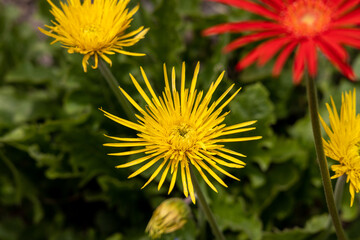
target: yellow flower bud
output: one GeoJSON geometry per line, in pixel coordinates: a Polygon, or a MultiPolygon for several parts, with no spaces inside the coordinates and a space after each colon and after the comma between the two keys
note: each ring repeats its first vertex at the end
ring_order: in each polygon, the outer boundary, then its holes
{"type": "Polygon", "coordinates": [[[157,207],[152,216],[146,228],[146,231],[152,239],[160,238],[162,234],[166,233],[170,233],[182,228],[186,223],[190,213],[190,209],[188,205],[181,199],[177,198],[171,198],[164,201],[157,207]]]}

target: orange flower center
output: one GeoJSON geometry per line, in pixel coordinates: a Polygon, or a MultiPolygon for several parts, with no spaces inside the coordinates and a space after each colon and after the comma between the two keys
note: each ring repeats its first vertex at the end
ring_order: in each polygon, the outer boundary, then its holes
{"type": "Polygon", "coordinates": [[[293,3],[283,12],[283,16],[282,21],[286,28],[297,36],[301,37],[302,36],[310,37],[322,32],[327,29],[331,20],[332,12],[329,6],[328,6],[321,0],[298,0],[293,3]]]}

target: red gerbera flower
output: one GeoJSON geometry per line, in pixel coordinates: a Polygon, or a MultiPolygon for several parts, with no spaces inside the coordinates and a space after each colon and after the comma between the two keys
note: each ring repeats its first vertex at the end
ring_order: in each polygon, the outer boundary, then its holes
{"type": "Polygon", "coordinates": [[[277,52],[280,52],[277,57],[273,70],[273,75],[279,75],[285,62],[291,53],[296,49],[295,58],[293,65],[293,78],[295,83],[300,83],[306,65],[309,75],[315,77],[317,70],[317,49],[320,49],[327,58],[350,80],[354,80],[355,76],[351,67],[348,63],[348,55],[343,45],[348,45],[356,48],[360,48],[360,29],[355,25],[360,23],[360,11],[359,4],[360,0],[260,0],[263,4],[259,4],[246,0],[209,0],[231,5],[260,15],[270,20],[246,21],[222,24],[209,28],[204,31],[204,35],[210,35],[229,32],[237,32],[253,31],[253,33],[239,38],[228,44],[224,50],[228,52],[243,46],[249,43],[265,39],[268,39],[253,50],[237,63],[236,69],[240,70],[245,68],[256,61],[259,65],[263,65],[269,61],[277,52]]]}

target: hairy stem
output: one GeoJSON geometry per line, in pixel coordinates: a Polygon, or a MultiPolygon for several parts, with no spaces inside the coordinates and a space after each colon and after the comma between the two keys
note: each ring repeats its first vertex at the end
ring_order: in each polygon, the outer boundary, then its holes
{"type": "Polygon", "coordinates": [[[345,240],[347,239],[342,226],[335,203],[334,196],[329,173],[328,166],[324,151],[322,140],[319,118],[318,111],[317,92],[314,79],[308,76],[306,76],[307,95],[312,126],[314,139],[318,162],[320,169],[325,195],[326,201],[331,218],[336,231],[336,234],[339,240],[345,240]]]}
{"type": "Polygon", "coordinates": [[[119,88],[120,86],[118,82],[114,76],[105,62],[101,59],[99,59],[99,69],[101,73],[106,80],[110,88],[113,92],[118,101],[125,112],[127,118],[134,122],[136,122],[136,120],[134,110],[131,105],[120,91],[119,88]]]}
{"type": "Polygon", "coordinates": [[[193,168],[190,164],[190,168],[191,178],[193,183],[194,189],[198,199],[201,210],[203,211],[208,221],[213,232],[213,233],[217,239],[218,240],[225,240],[225,238],[219,228],[216,222],[213,214],[208,205],[202,192],[196,177],[193,170],[193,168]]]}

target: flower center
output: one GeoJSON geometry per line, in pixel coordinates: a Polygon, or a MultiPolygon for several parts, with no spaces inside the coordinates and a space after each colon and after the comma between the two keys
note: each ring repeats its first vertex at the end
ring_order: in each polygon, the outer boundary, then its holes
{"type": "Polygon", "coordinates": [[[95,44],[94,43],[96,42],[92,42],[100,37],[98,36],[101,36],[101,28],[93,24],[88,24],[90,25],[85,25],[85,26],[81,28],[82,39],[85,39],[91,43],[95,44]]]}
{"type": "Polygon", "coordinates": [[[180,125],[177,129],[177,133],[182,137],[185,138],[187,134],[190,130],[190,126],[186,124],[184,124],[180,125]]]}
{"type": "Polygon", "coordinates": [[[196,133],[194,129],[190,124],[184,123],[179,123],[174,125],[174,126],[170,132],[167,142],[171,145],[173,150],[177,152],[179,151],[180,152],[184,153],[194,147],[196,140],[196,133]]]}
{"type": "Polygon", "coordinates": [[[325,31],[328,27],[331,20],[332,11],[331,11],[330,7],[325,4],[322,0],[298,0],[293,3],[283,12],[283,16],[282,20],[283,24],[289,31],[294,33],[294,35],[301,37],[303,36],[308,37],[314,36],[321,32],[325,31]]]}

